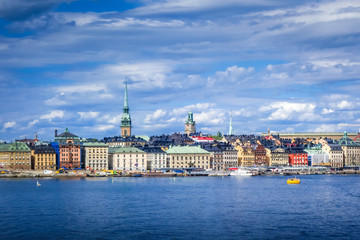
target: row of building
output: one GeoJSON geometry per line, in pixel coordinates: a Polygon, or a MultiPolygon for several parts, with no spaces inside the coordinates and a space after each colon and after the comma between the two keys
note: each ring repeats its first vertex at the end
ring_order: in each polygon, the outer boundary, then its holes
{"type": "Polygon", "coordinates": [[[11,169],[17,169],[52,170],[60,168],[69,169],[110,170],[135,171],[144,171],[168,168],[187,168],[192,167],[205,169],[224,170],[234,167],[272,166],[326,166],[339,168],[346,166],[360,166],[360,143],[349,138],[345,132],[342,138],[337,141],[329,139],[282,139],[275,136],[235,135],[227,135],[218,141],[209,136],[190,135],[177,133],[170,135],[153,136],[149,138],[145,137],[107,137],[100,141],[94,141],[80,138],[67,130],[58,135],[55,130],[55,140],[50,143],[43,142],[36,139],[27,139],[19,140],[13,143],[7,143],[0,144],[0,168],[11,169]]]}

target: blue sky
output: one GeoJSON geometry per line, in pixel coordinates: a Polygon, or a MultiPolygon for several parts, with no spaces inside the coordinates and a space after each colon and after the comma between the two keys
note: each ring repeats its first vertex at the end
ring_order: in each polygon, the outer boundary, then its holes
{"type": "Polygon", "coordinates": [[[67,127],[74,133],[82,137],[101,137],[118,135],[124,95],[124,78],[128,79],[130,112],[133,120],[133,133],[137,135],[152,135],[184,131],[184,123],[188,111],[193,111],[198,131],[213,133],[228,131],[229,117],[231,110],[233,117],[233,128],[236,134],[265,132],[269,128],[273,131],[360,131],[360,2],[355,0],[297,1],[261,0],[201,0],[123,1],[105,0],[101,1],[21,0],[1,0],[0,5],[0,126],[0,140],[10,140],[33,136],[36,131],[41,139],[52,140],[55,128],[61,132],[67,127]]]}

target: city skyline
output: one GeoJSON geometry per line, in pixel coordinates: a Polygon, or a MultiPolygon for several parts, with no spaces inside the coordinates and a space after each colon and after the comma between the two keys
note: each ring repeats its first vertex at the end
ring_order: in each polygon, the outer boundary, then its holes
{"type": "Polygon", "coordinates": [[[231,111],[233,131],[237,134],[266,132],[269,127],[271,131],[306,132],[326,131],[331,132],[351,131],[358,132],[360,127],[359,78],[360,67],[359,43],[360,3],[356,1],[266,1],[235,1],[231,0],[219,2],[210,0],[195,2],[185,0],[169,1],[71,1],[49,0],[41,1],[5,0],[0,3],[0,79],[1,88],[0,140],[11,140],[26,137],[31,138],[37,131],[40,139],[48,140],[53,139],[54,128],[61,130],[66,128],[82,137],[101,137],[120,135],[120,124],[124,99],[124,80],[128,79],[128,99],[134,135],[155,135],[163,133],[183,132],[188,110],[193,112],[197,130],[214,134],[218,131],[228,133],[231,111]]]}

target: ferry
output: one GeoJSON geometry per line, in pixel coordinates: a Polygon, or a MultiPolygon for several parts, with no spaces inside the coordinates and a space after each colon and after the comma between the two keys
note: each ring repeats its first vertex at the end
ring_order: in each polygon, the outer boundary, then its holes
{"type": "Polygon", "coordinates": [[[253,173],[250,171],[245,169],[233,168],[229,168],[230,172],[230,176],[253,176],[253,173]]]}

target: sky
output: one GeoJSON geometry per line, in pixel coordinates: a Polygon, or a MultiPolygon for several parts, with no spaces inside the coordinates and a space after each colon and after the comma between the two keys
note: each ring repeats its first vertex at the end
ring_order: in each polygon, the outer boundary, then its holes
{"type": "Polygon", "coordinates": [[[33,137],[36,131],[40,140],[53,140],[55,128],[61,133],[66,129],[83,138],[100,138],[120,135],[120,122],[124,98],[124,80],[128,79],[128,92],[133,134],[150,136],[183,131],[188,110],[193,112],[197,130],[206,133],[227,133],[231,114],[235,134],[258,134],[269,130],[275,132],[359,132],[360,125],[360,1],[356,0],[222,0],[160,0],[101,0],[0,0],[0,139],[6,141],[33,137]]]}

